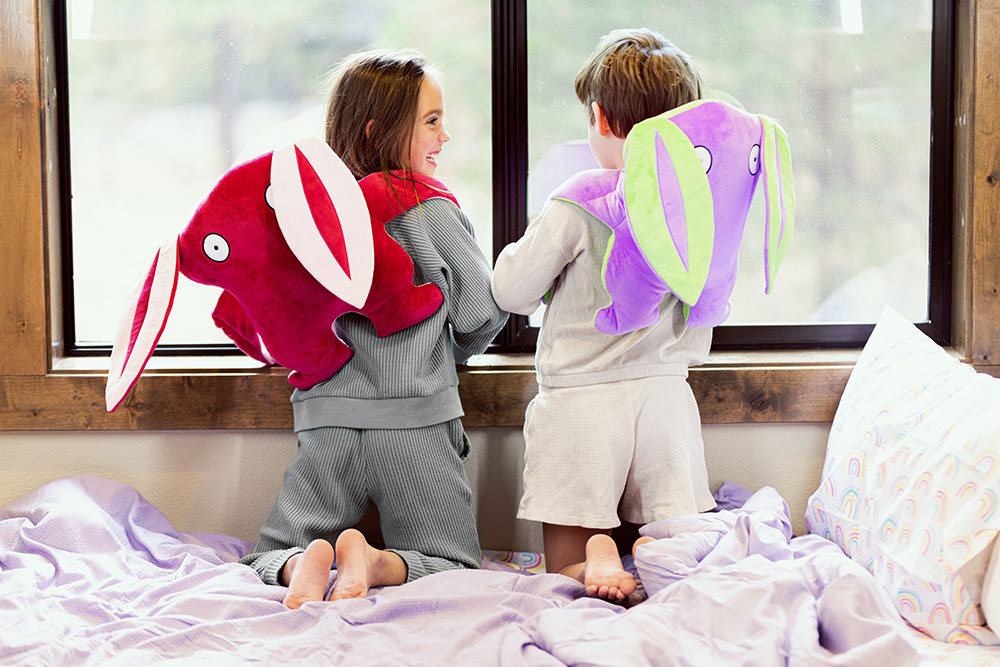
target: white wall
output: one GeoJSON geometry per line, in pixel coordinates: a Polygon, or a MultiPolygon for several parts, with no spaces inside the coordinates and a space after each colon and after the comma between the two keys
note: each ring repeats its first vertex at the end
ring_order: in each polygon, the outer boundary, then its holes
{"type": "MultiPolygon", "coordinates": [[[[100,475],[132,485],[167,516],[180,531],[227,533],[253,542],[279,489],[284,471],[295,456],[296,436],[288,431],[164,432],[0,432],[0,505],[53,479],[80,474],[100,475]]],[[[803,532],[802,518],[807,497],[819,484],[829,424],[785,424],[781,425],[711,425],[704,428],[709,479],[713,491],[725,480],[735,481],[753,491],[767,484],[775,487],[789,503],[796,533],[803,532]]],[[[519,495],[523,444],[520,429],[497,428],[470,430],[473,449],[467,468],[474,493],[483,547],[489,549],[541,551],[540,527],[514,518],[519,495]]]]}

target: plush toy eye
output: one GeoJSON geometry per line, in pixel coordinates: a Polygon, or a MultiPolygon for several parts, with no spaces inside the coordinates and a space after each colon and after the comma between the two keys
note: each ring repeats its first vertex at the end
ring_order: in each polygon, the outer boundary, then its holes
{"type": "Polygon", "coordinates": [[[268,185],[265,191],[265,202],[270,208],[274,209],[274,206],[272,198],[272,186],[268,185]]]}
{"type": "Polygon", "coordinates": [[[694,147],[694,151],[701,162],[705,172],[708,173],[712,164],[712,156],[709,150],[703,146],[699,145],[694,147]]]}
{"type": "Polygon", "coordinates": [[[750,174],[755,175],[759,172],[760,144],[754,144],[750,149],[748,166],[750,174]]]}
{"type": "Polygon", "coordinates": [[[219,234],[212,233],[207,235],[203,242],[203,249],[208,258],[215,262],[223,262],[229,257],[230,251],[228,242],[219,234]]]}

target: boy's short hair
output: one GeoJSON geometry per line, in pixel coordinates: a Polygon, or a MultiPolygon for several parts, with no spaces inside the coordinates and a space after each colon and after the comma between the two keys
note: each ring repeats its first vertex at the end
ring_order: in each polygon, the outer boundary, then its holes
{"type": "Polygon", "coordinates": [[[615,30],[604,36],[598,46],[581,68],[575,79],[575,90],[580,101],[587,107],[591,125],[594,121],[592,102],[597,102],[603,110],[615,135],[623,139],[636,123],[700,98],[705,94],[706,88],[690,57],[661,35],[647,28],[615,30]]]}

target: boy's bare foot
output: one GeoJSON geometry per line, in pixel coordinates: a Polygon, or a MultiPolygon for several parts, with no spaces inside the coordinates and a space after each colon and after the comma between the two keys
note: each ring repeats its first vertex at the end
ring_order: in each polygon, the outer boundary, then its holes
{"type": "Polygon", "coordinates": [[[586,542],[586,560],[584,568],[584,584],[588,595],[601,597],[613,601],[621,601],[634,592],[636,588],[635,578],[624,570],[615,542],[609,535],[595,534],[586,542]]]}
{"type": "Polygon", "coordinates": [[[282,603],[290,609],[296,609],[306,602],[323,600],[331,568],[334,561],[334,547],[327,541],[320,538],[310,543],[304,553],[294,555],[286,563],[282,571],[282,580],[288,581],[288,591],[282,603]]]}
{"type": "Polygon", "coordinates": [[[377,549],[368,544],[362,533],[355,529],[349,529],[342,532],[336,542],[336,558],[338,572],[334,588],[328,600],[335,600],[367,597],[369,588],[387,585],[398,585],[404,583],[407,577],[407,567],[401,557],[394,553],[377,549]]]}

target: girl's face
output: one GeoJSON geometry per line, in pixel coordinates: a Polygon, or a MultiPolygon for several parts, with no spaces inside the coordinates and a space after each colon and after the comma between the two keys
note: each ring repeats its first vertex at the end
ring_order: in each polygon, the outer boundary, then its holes
{"type": "Polygon", "coordinates": [[[432,177],[437,167],[437,157],[444,143],[450,140],[450,136],[445,129],[443,121],[444,111],[443,95],[440,85],[432,75],[424,74],[418,96],[417,112],[409,149],[409,168],[414,172],[432,177]]]}

